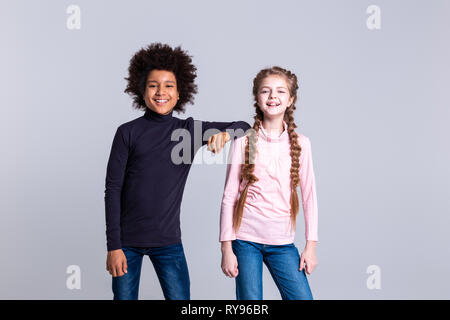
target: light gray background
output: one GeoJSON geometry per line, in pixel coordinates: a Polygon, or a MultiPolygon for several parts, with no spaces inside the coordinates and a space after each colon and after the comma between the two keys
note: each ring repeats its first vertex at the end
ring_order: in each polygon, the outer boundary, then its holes
{"type": "MultiPolygon", "coordinates": [[[[123,92],[129,59],[140,48],[156,41],[181,46],[191,54],[197,67],[199,92],[193,105],[181,117],[221,121],[244,120],[252,124],[253,113],[251,87],[253,78],[260,69],[272,65],[280,65],[295,72],[300,80],[299,99],[295,116],[300,131],[311,139],[318,191],[319,219],[318,267],[308,279],[315,299],[450,299],[449,215],[450,203],[449,99],[450,49],[449,41],[450,1],[169,1],[11,1],[0,1],[0,24],[2,49],[0,53],[1,112],[0,248],[1,252],[0,299],[112,299],[111,278],[105,269],[106,253],[104,213],[104,182],[107,162],[114,133],[118,125],[142,115],[131,108],[131,99],[123,92]],[[366,27],[366,8],[372,3],[381,7],[381,29],[372,31],[366,27]],[[77,264],[81,269],[81,290],[66,289],[66,267],[77,264]],[[71,3],[81,7],[81,30],[68,30],[66,9],[71,3]],[[369,290],[366,285],[368,265],[378,265],[381,271],[381,290],[369,290]]],[[[220,270],[219,215],[226,165],[203,165],[192,166],[182,204],[182,236],[190,271],[192,299],[234,299],[234,280],[225,277],[220,270]]],[[[144,259],[140,290],[140,299],[164,299],[150,260],[144,259]]],[[[264,299],[280,299],[278,291],[266,268],[264,274],[264,299]]],[[[303,219],[298,219],[296,245],[301,251],[305,245],[303,219]]]]}

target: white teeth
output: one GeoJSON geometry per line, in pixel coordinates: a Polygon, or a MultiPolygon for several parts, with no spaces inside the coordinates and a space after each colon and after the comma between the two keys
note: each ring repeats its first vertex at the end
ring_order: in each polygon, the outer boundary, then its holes
{"type": "Polygon", "coordinates": [[[156,99],[156,102],[160,103],[164,103],[168,101],[169,100],[160,100],[156,99]]]}

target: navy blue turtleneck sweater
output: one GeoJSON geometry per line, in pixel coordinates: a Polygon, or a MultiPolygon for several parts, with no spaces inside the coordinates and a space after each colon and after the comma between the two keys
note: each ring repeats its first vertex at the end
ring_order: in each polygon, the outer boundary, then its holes
{"type": "Polygon", "coordinates": [[[212,122],[195,120],[191,117],[183,120],[173,116],[173,111],[165,115],[161,115],[147,108],[144,115],[119,126],[114,137],[108,162],[105,183],[105,206],[107,251],[118,249],[126,246],[143,247],[158,247],[181,242],[180,217],[180,207],[183,193],[189,171],[196,152],[201,147],[206,144],[209,137],[216,132],[211,133],[204,137],[205,131],[209,129],[215,129],[222,131],[233,129],[242,129],[234,138],[242,136],[244,132],[250,128],[249,124],[242,121],[230,122],[212,122]],[[189,148],[180,148],[187,141],[189,148]],[[181,136],[176,134],[172,139],[172,134],[181,132],[181,136]],[[190,134],[187,138],[182,132],[190,134]],[[179,161],[182,156],[185,161],[179,161]],[[173,162],[174,156],[179,155],[173,162]],[[175,129],[186,129],[180,131],[175,129]]]}

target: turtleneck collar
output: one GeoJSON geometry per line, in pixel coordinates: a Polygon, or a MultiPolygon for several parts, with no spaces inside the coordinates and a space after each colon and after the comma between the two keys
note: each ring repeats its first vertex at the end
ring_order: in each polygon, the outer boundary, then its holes
{"type": "Polygon", "coordinates": [[[260,137],[269,142],[279,142],[285,140],[289,140],[289,135],[287,129],[287,124],[284,120],[283,122],[284,130],[279,136],[273,135],[269,135],[267,131],[263,128],[262,123],[260,126],[258,133],[259,137],[260,137]]]}
{"type": "Polygon", "coordinates": [[[173,109],[167,114],[163,115],[156,112],[148,108],[147,108],[145,112],[144,117],[149,120],[159,122],[164,122],[169,121],[173,119],[173,109]]]}

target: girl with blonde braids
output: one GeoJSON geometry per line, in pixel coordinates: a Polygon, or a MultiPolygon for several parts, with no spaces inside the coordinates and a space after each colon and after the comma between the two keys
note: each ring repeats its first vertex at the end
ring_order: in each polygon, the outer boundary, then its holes
{"type": "Polygon", "coordinates": [[[236,279],[236,299],[241,300],[262,300],[262,268],[265,263],[279,290],[283,300],[313,299],[306,275],[311,274],[317,263],[315,251],[318,238],[318,216],[316,190],[310,141],[308,137],[295,131],[294,114],[298,85],[296,75],[285,69],[276,66],[259,71],[253,82],[254,105],[256,113],[253,126],[247,135],[235,140],[230,151],[230,164],[228,168],[221,208],[220,229],[220,237],[222,252],[222,269],[225,275],[236,279]],[[301,257],[294,243],[296,219],[299,209],[299,199],[296,187],[300,187],[304,215],[306,244],[301,257]]]}

